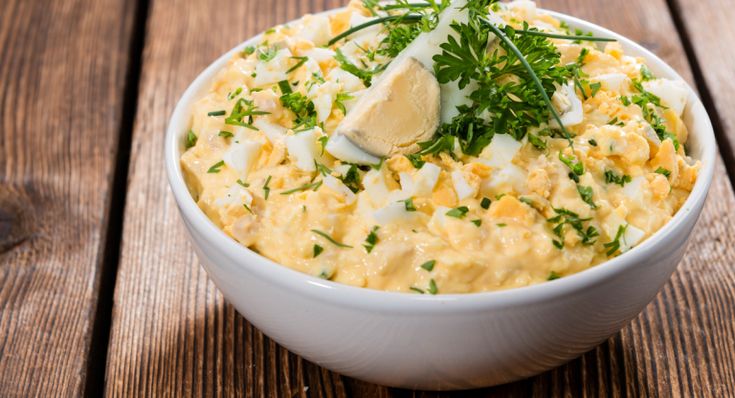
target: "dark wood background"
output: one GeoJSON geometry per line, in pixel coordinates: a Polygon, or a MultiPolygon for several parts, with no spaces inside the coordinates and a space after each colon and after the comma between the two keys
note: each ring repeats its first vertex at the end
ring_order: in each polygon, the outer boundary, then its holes
{"type": "Polygon", "coordinates": [[[288,397],[611,396],[735,396],[735,199],[731,183],[735,174],[735,56],[733,51],[735,8],[730,0],[541,0],[539,5],[587,19],[632,37],[664,58],[699,90],[716,127],[721,154],[709,199],[679,269],[654,301],[629,326],[597,348],[562,367],[524,381],[488,389],[458,393],[429,393],[383,388],[332,373],[291,354],[260,333],[227,304],[199,266],[183,230],[165,178],[161,156],[167,120],[179,96],[196,75],[220,54],[261,30],[301,15],[343,5],[339,0],[193,0],[185,1],[163,0],[4,0],[0,8],[0,396],[205,396],[288,397]]]}

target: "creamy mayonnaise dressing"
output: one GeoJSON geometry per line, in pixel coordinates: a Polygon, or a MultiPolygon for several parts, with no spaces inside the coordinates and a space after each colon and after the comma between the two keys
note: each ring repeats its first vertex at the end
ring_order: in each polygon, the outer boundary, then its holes
{"type": "MultiPolygon", "coordinates": [[[[677,150],[672,139],[661,141],[645,118],[642,109],[628,99],[637,93],[632,83],[641,79],[643,60],[626,56],[616,42],[600,45],[554,39],[563,64],[575,62],[585,48],[583,71],[596,93],[583,96],[572,84],[558,89],[552,100],[574,140],[573,150],[565,139],[545,137],[546,149],[540,150],[530,142],[498,133],[478,156],[464,155],[457,146],[453,154],[425,155],[420,169],[402,154],[382,160],[339,143],[328,143],[328,138],[366,89],[365,81],[339,66],[336,50],[353,64],[367,70],[388,63],[389,57],[373,53],[387,33],[377,24],[337,44],[325,46],[332,37],[373,17],[359,2],[352,1],[346,9],[330,16],[305,15],[300,21],[268,30],[259,44],[236,55],[218,75],[209,92],[191,109],[191,129],[181,163],[191,194],[208,217],[238,242],[281,264],[305,273],[356,286],[393,291],[439,293],[477,292],[524,286],[579,272],[633,247],[661,228],[681,206],[695,183],[699,164],[684,154],[687,130],[680,118],[689,92],[683,84],[658,78],[643,82],[645,89],[661,98],[662,107],[654,110],[681,144],[677,150]],[[295,127],[301,116],[283,105],[284,90],[300,94],[315,127],[295,127]],[[584,165],[584,173],[572,180],[569,167],[560,160],[572,154],[584,165]],[[362,165],[358,168],[337,159],[334,155],[362,165]]],[[[559,21],[536,10],[532,2],[523,1],[500,6],[497,13],[505,22],[519,28],[523,21],[544,31],[565,33],[559,21]]]]}

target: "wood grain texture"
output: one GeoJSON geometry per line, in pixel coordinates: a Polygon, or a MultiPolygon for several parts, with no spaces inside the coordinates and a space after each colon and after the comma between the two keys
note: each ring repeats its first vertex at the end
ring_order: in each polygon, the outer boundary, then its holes
{"type": "MultiPolygon", "coordinates": [[[[333,374],[286,352],[251,326],[228,305],[197,263],[179,219],[160,161],[166,122],[180,94],[199,71],[220,54],[258,31],[308,12],[336,6],[339,1],[278,0],[269,2],[228,0],[219,2],[215,13],[205,0],[191,1],[184,8],[169,0],[153,0],[148,27],[138,112],[135,125],[129,189],[107,367],[106,393],[111,396],[206,396],[415,397],[441,397],[459,395],[450,393],[425,393],[384,388],[333,374]]],[[[532,379],[508,385],[461,394],[473,396],[735,396],[735,337],[734,304],[735,280],[729,268],[735,260],[735,250],[722,242],[735,242],[735,199],[719,159],[710,159],[718,162],[716,180],[687,254],[674,277],[646,310],[619,334],[577,360],[532,379]]],[[[657,52],[691,81],[691,73],[664,0],[590,2],[582,0],[546,0],[541,5],[588,19],[623,33],[657,52]]]]}
{"type": "Polygon", "coordinates": [[[730,174],[731,181],[735,181],[735,112],[735,98],[732,94],[735,89],[735,53],[732,49],[732,43],[735,36],[735,9],[731,0],[668,0],[679,17],[677,21],[684,33],[683,37],[698,79],[707,89],[703,90],[703,98],[710,114],[717,117],[719,123],[715,126],[719,135],[718,140],[730,174]]]}
{"type": "Polygon", "coordinates": [[[4,0],[0,6],[0,396],[79,396],[84,392],[104,251],[117,140],[122,117],[123,99],[134,7],[133,3],[120,0],[72,0],[63,2],[4,0]]]}

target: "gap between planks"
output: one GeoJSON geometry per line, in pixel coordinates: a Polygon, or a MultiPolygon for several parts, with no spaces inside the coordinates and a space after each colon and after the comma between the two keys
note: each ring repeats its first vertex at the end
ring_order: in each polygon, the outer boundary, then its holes
{"type": "Polygon", "coordinates": [[[84,387],[84,397],[100,397],[104,395],[106,376],[106,366],[109,343],[114,294],[122,241],[123,224],[126,199],[134,122],[137,111],[139,89],[146,32],[146,26],[150,8],[149,0],[137,0],[135,7],[131,41],[128,51],[129,62],[124,85],[122,116],[118,130],[117,154],[113,173],[104,249],[102,263],[98,298],[95,313],[84,387]]]}

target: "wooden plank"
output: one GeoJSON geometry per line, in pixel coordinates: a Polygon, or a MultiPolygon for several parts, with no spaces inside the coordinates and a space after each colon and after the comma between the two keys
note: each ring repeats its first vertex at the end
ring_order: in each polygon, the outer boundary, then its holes
{"type": "Polygon", "coordinates": [[[732,50],[732,43],[735,38],[735,26],[732,22],[735,15],[732,2],[728,0],[669,0],[677,16],[676,21],[680,26],[689,55],[694,58],[692,62],[699,82],[703,87],[703,97],[709,112],[719,117],[718,130],[720,146],[732,181],[735,181],[735,113],[731,110],[735,109],[735,98],[731,94],[735,88],[733,77],[735,73],[735,54],[732,50]]]}
{"type": "Polygon", "coordinates": [[[5,0],[0,10],[0,396],[78,396],[84,393],[103,262],[118,137],[122,120],[124,91],[132,33],[135,3],[121,0],[73,0],[61,2],[5,0]]]}
{"type": "MultiPolygon", "coordinates": [[[[226,303],[198,265],[182,227],[160,163],[165,125],[178,97],[199,71],[223,52],[258,31],[308,12],[338,5],[333,2],[296,0],[260,1],[223,1],[217,8],[228,12],[211,12],[211,6],[202,0],[192,1],[185,7],[176,7],[168,0],[154,0],[150,19],[134,140],[133,157],[120,268],[118,275],[107,374],[107,393],[112,396],[300,396],[323,397],[360,396],[368,397],[453,396],[389,389],[335,375],[286,352],[254,329],[226,303]]],[[[718,173],[709,202],[695,233],[686,258],[670,283],[640,317],[609,341],[572,363],[527,381],[475,392],[468,395],[510,396],[703,395],[709,392],[724,396],[735,394],[732,377],[733,359],[733,278],[727,268],[735,259],[734,250],[716,242],[735,240],[735,220],[728,210],[735,208],[735,198],[718,162],[718,173]]],[[[542,5],[598,22],[644,43],[669,61],[689,79],[690,73],[664,0],[589,2],[581,0],[546,0],[542,5]]]]}

